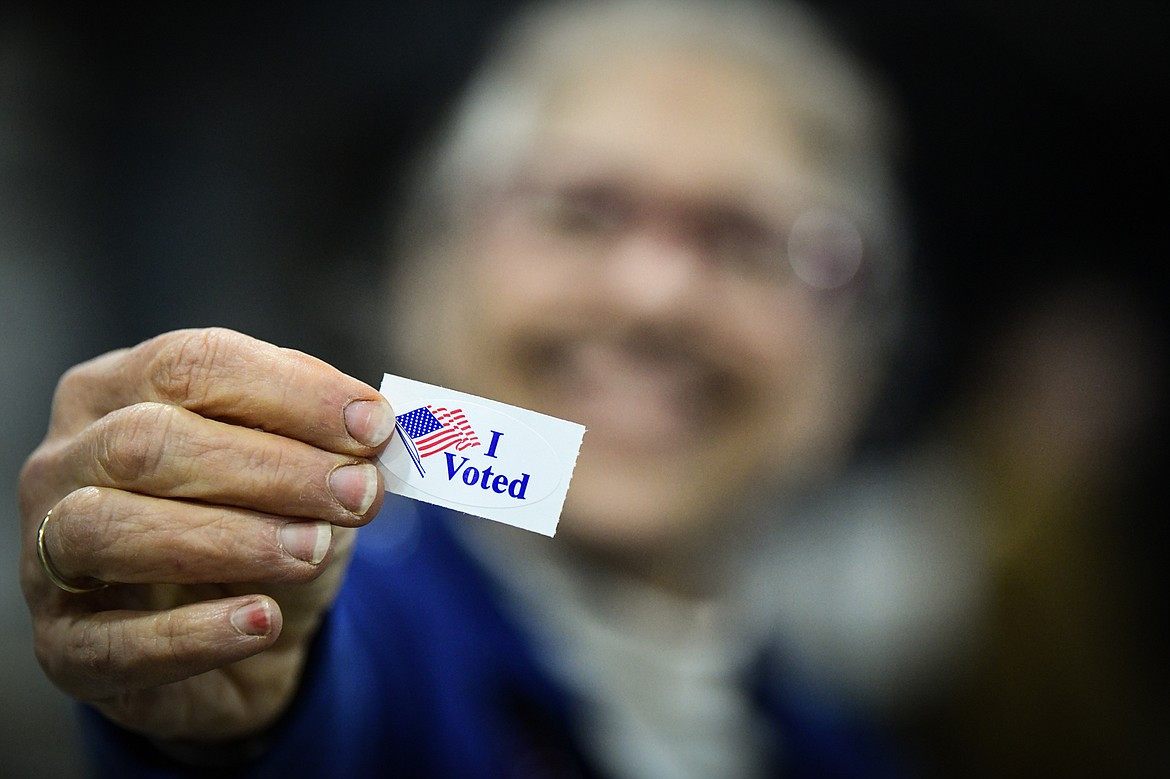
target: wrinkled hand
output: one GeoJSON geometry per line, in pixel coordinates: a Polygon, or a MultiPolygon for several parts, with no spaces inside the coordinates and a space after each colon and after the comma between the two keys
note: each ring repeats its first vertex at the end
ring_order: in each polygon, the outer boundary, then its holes
{"type": "Polygon", "coordinates": [[[68,694],[91,703],[121,725],[159,739],[223,741],[255,734],[281,714],[297,689],[308,644],[338,589],[355,530],[376,515],[383,496],[381,479],[370,460],[391,436],[394,419],[389,406],[374,389],[305,354],[276,347],[225,329],[167,333],[131,349],[112,352],[69,370],[58,383],[48,435],[26,463],[19,478],[22,531],[21,581],[33,622],[37,657],[51,679],[68,694]],[[43,540],[47,556],[61,576],[77,584],[107,582],[108,588],[75,595],[57,588],[42,571],[35,548],[38,525],[52,509],[43,540]]]}

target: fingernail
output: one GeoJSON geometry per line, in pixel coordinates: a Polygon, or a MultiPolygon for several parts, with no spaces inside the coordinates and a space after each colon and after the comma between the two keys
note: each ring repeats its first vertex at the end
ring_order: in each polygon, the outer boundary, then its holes
{"type": "Polygon", "coordinates": [[[337,468],[329,475],[329,487],[336,500],[348,510],[357,515],[363,515],[368,511],[377,495],[378,483],[376,468],[371,464],[348,465],[337,468]]]}
{"type": "Polygon", "coordinates": [[[240,634],[250,636],[267,636],[272,629],[272,616],[267,598],[252,602],[235,610],[230,617],[231,623],[240,634]]]}
{"type": "Polygon", "coordinates": [[[282,526],[279,531],[279,541],[283,550],[291,556],[314,565],[320,563],[328,552],[332,538],[331,524],[323,521],[291,521],[282,526]]]}
{"type": "Polygon", "coordinates": [[[394,429],[395,419],[392,410],[385,401],[370,401],[358,400],[348,404],[344,411],[345,421],[348,432],[355,440],[369,447],[378,447],[388,440],[394,429]]]}

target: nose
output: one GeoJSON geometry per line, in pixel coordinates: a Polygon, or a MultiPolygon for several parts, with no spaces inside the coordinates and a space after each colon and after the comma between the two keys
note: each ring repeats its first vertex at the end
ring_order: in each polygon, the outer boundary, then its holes
{"type": "Polygon", "coordinates": [[[707,268],[697,247],[683,235],[674,230],[646,228],[632,231],[615,246],[603,269],[607,276],[609,301],[619,315],[647,318],[690,318],[697,314],[700,306],[711,294],[707,268]]]}

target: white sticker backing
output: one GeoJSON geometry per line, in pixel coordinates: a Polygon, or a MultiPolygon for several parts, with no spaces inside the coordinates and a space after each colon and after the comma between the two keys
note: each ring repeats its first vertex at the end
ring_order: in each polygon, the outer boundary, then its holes
{"type": "Polygon", "coordinates": [[[551,536],[555,533],[585,430],[582,425],[484,398],[385,373],[380,390],[396,411],[397,421],[395,434],[377,462],[389,492],[551,536]]]}

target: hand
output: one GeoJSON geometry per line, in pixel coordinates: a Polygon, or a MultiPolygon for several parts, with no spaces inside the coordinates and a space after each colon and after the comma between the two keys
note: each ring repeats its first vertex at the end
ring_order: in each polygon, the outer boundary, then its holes
{"type": "Polygon", "coordinates": [[[276,347],[226,329],[176,331],[73,367],[58,383],[47,437],[25,463],[19,485],[22,531],[21,584],[32,616],[37,656],[51,680],[71,696],[90,702],[116,723],[158,739],[225,741],[255,734],[278,717],[296,692],[309,642],[338,589],[356,528],[376,516],[383,494],[381,479],[370,460],[389,441],[394,413],[376,390],[303,353],[276,347]],[[105,589],[76,594],[57,588],[42,568],[36,551],[38,527],[51,509],[43,540],[47,558],[62,578],[75,584],[109,583],[105,589]]]}

